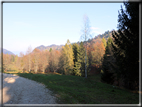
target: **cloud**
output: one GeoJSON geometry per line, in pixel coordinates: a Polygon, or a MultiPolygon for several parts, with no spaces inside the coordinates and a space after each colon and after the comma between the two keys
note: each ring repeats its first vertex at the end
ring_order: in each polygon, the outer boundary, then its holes
{"type": "Polygon", "coordinates": [[[95,30],[96,29],[100,29],[96,27],[90,27],[90,29],[95,30]]]}
{"type": "Polygon", "coordinates": [[[102,32],[98,31],[92,31],[92,33],[98,34],[102,34],[102,32]]]}
{"type": "Polygon", "coordinates": [[[102,34],[102,32],[100,28],[94,27],[89,28],[91,29],[91,33],[95,35],[102,34]]]}

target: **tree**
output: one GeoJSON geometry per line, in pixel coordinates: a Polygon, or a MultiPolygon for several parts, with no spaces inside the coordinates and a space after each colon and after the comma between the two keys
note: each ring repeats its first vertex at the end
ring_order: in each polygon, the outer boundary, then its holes
{"type": "Polygon", "coordinates": [[[79,50],[79,45],[76,43],[72,45],[73,53],[74,57],[73,61],[75,62],[73,63],[77,62],[77,59],[78,55],[77,57],[79,50]]]}
{"type": "Polygon", "coordinates": [[[78,61],[81,65],[80,70],[81,70],[81,74],[82,76],[86,76],[86,71],[89,72],[89,69],[88,64],[89,66],[88,62],[88,58],[89,57],[85,56],[86,51],[85,50],[85,46],[84,48],[83,42],[81,42],[79,48],[78,61]]]}
{"type": "Polygon", "coordinates": [[[117,61],[117,65],[119,66],[119,70],[117,72],[118,76],[122,78],[123,78],[125,85],[126,88],[133,89],[136,87],[138,87],[139,79],[139,3],[124,2],[125,10],[121,7],[121,11],[119,12],[118,19],[118,32],[114,31],[113,31],[112,35],[114,39],[114,44],[112,44],[114,50],[114,54],[117,61]]]}
{"type": "Polygon", "coordinates": [[[84,25],[82,31],[83,35],[82,33],[81,39],[84,39],[86,44],[86,45],[85,52],[85,78],[87,78],[87,53],[86,49],[87,47],[87,43],[86,43],[87,39],[89,39],[90,36],[91,38],[90,31],[90,24],[89,19],[87,15],[84,15],[83,19],[84,21],[84,25]]]}
{"type": "Polygon", "coordinates": [[[74,57],[74,61],[73,59],[74,63],[74,67],[73,71],[74,75],[82,76],[81,75],[81,69],[80,71],[81,66],[79,52],[79,45],[75,43],[75,44],[72,45],[73,49],[74,57]]]}
{"type": "Polygon", "coordinates": [[[111,37],[109,37],[107,43],[105,53],[103,58],[102,69],[102,73],[101,78],[104,82],[108,83],[113,84],[113,83],[115,80],[115,70],[117,70],[113,68],[117,68],[116,63],[116,61],[113,54],[112,49],[112,44],[111,46],[112,42],[113,42],[111,37]]]}
{"type": "Polygon", "coordinates": [[[92,52],[95,51],[94,47],[95,41],[93,39],[87,47],[87,52],[89,63],[89,67],[92,67],[93,65],[93,59],[92,52]]]}
{"type": "Polygon", "coordinates": [[[7,71],[10,63],[10,59],[8,54],[3,54],[3,70],[6,71],[7,71]]]}
{"type": "Polygon", "coordinates": [[[50,52],[50,56],[49,67],[50,71],[55,72],[53,73],[57,72],[58,68],[59,70],[59,60],[60,54],[58,50],[53,50],[50,52]]]}
{"type": "Polygon", "coordinates": [[[73,54],[72,45],[71,45],[69,40],[67,40],[67,44],[66,42],[65,46],[62,47],[60,61],[60,70],[61,68],[64,72],[64,74],[68,74],[66,75],[71,74],[72,74],[74,64],[73,59],[73,54]]]}
{"type": "Polygon", "coordinates": [[[49,64],[49,53],[46,49],[46,51],[42,51],[40,55],[40,63],[42,67],[40,68],[42,68],[42,72],[45,73],[45,70],[49,64]]]}
{"type": "Polygon", "coordinates": [[[105,49],[106,47],[106,41],[104,37],[103,37],[102,41],[104,45],[105,49]]]}
{"type": "Polygon", "coordinates": [[[105,48],[102,42],[98,42],[98,40],[93,46],[94,50],[91,52],[92,56],[92,61],[93,59],[92,64],[95,65],[96,65],[100,66],[102,63],[103,56],[105,52],[105,48]]]}
{"type": "Polygon", "coordinates": [[[35,49],[33,52],[33,57],[34,69],[35,73],[37,73],[39,63],[39,59],[40,51],[39,49],[35,49]]]}

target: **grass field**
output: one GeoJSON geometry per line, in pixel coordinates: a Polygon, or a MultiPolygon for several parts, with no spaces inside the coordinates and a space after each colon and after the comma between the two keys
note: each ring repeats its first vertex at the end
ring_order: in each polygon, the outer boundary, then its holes
{"type": "Polygon", "coordinates": [[[58,99],[58,103],[63,104],[138,104],[139,102],[139,94],[130,92],[127,90],[117,88],[113,88],[113,86],[111,85],[100,82],[100,74],[88,77],[87,79],[82,77],[65,75],[53,74],[38,74],[20,73],[14,73],[14,74],[42,83],[46,85],[46,87],[52,91],[53,91],[53,93],[58,99]]]}

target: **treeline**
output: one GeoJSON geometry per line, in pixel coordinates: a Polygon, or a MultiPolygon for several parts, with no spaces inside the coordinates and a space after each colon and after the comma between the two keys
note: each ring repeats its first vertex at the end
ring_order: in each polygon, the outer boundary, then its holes
{"type": "Polygon", "coordinates": [[[11,70],[15,70],[19,71],[19,70],[23,72],[28,71],[29,73],[33,71],[34,73],[43,72],[43,73],[48,72],[56,72],[67,75],[71,75],[84,76],[85,68],[85,48],[87,51],[87,63],[86,65],[88,73],[90,71],[92,66],[101,66],[103,59],[102,59],[105,52],[105,46],[106,42],[104,38],[102,40],[100,39],[94,40],[96,41],[92,41],[86,45],[84,42],[71,44],[69,40],[67,40],[67,43],[63,46],[61,50],[55,50],[51,48],[49,51],[47,50],[40,51],[39,49],[35,49],[32,51],[31,47],[28,48],[26,53],[25,55],[21,52],[19,57],[17,56],[5,54],[3,54],[3,67],[4,71],[11,70]]]}

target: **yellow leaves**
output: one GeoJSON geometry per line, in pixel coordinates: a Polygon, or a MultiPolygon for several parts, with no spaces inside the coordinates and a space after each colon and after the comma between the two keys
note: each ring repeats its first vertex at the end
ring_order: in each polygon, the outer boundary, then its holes
{"type": "Polygon", "coordinates": [[[73,64],[74,66],[73,60],[74,56],[73,58],[73,53],[72,46],[69,41],[69,39],[66,44],[64,44],[66,45],[62,47],[62,51],[61,52],[63,62],[64,66],[63,64],[64,68],[64,71],[68,72],[70,69],[73,69],[73,64]]]}

